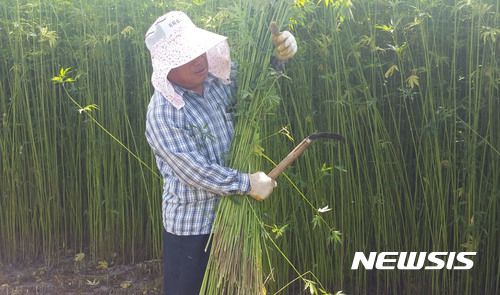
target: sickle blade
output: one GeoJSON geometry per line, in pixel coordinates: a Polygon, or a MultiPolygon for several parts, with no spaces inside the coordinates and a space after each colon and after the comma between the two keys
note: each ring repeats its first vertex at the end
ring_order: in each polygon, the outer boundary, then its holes
{"type": "Polygon", "coordinates": [[[288,156],[279,163],[268,175],[270,178],[275,179],[306,150],[313,141],[319,138],[331,139],[340,141],[344,143],[345,141],[344,137],[338,134],[327,132],[320,132],[308,136],[288,154],[288,156]]]}
{"type": "Polygon", "coordinates": [[[309,139],[311,140],[315,140],[319,138],[323,138],[336,140],[341,142],[345,143],[345,139],[342,135],[329,132],[320,132],[308,136],[309,139]]]}

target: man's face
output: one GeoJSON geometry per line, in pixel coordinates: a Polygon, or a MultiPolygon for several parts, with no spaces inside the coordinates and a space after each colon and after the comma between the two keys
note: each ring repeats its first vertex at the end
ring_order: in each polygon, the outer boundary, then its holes
{"type": "Polygon", "coordinates": [[[206,78],[208,74],[208,63],[206,53],[185,64],[171,70],[168,75],[168,79],[172,82],[187,89],[193,90],[201,94],[202,94],[203,82],[206,78]]]}

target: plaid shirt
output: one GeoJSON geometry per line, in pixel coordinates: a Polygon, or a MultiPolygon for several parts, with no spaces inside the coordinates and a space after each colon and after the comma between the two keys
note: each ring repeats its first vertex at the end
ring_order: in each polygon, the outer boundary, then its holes
{"type": "Polygon", "coordinates": [[[162,208],[164,226],[167,232],[178,235],[198,235],[210,233],[215,216],[215,212],[221,196],[235,194],[246,194],[250,189],[249,175],[226,167],[229,150],[234,132],[234,126],[232,120],[232,114],[226,111],[231,98],[231,87],[222,83],[214,76],[210,74],[204,82],[204,96],[202,97],[195,92],[173,84],[176,91],[183,96],[185,103],[183,108],[177,109],[166,100],[161,93],[155,91],[148,108],[146,127],[146,136],[155,156],[158,168],[164,178],[162,208]]]}

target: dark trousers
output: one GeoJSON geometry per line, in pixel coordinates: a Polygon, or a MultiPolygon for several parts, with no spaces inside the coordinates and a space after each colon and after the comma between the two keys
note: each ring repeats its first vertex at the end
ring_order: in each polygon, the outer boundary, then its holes
{"type": "Polygon", "coordinates": [[[198,295],[202,284],[209,256],[210,248],[205,249],[210,235],[188,236],[178,236],[164,231],[163,238],[164,243],[163,248],[163,285],[164,295],[198,295]]]}

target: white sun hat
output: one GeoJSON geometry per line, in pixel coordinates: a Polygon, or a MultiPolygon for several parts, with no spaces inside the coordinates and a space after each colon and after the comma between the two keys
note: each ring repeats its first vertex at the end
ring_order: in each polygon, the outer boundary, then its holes
{"type": "Polygon", "coordinates": [[[204,53],[206,53],[208,62],[209,71],[227,85],[230,81],[231,64],[229,47],[225,36],[219,35],[197,27],[194,24],[186,14],[180,11],[171,11],[157,19],[147,32],[145,37],[145,41],[151,55],[153,71],[151,81],[154,88],[158,91],[173,105],[178,109],[184,107],[184,101],[182,97],[175,92],[171,82],[166,78],[171,69],[181,66],[193,60],[204,53]]]}

